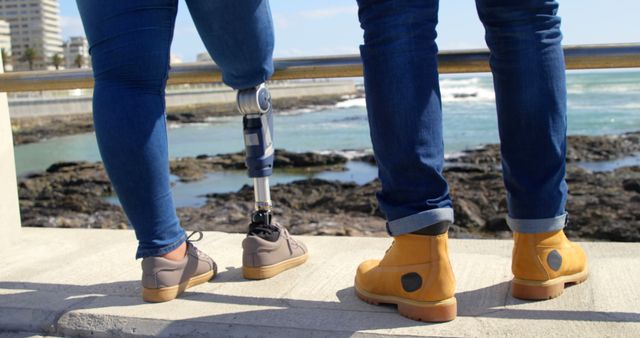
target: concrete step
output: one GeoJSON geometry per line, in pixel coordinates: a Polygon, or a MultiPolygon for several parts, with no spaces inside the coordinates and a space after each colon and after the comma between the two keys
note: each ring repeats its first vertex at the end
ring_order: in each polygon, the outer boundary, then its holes
{"type": "Polygon", "coordinates": [[[241,277],[241,235],[207,232],[198,247],[210,254],[218,263],[221,272],[214,281],[189,290],[178,300],[161,304],[148,304],[140,301],[140,263],[133,260],[136,240],[132,231],[25,228],[18,244],[0,251],[3,262],[0,266],[0,332],[33,332],[45,335],[76,336],[242,336],[253,337],[276,336],[530,336],[562,337],[577,336],[640,337],[640,243],[583,242],[590,259],[591,276],[587,282],[567,289],[561,297],[549,301],[527,302],[514,299],[509,294],[511,240],[451,240],[450,247],[452,263],[457,279],[458,318],[450,323],[429,324],[412,321],[399,316],[394,307],[366,305],[354,296],[353,279],[356,267],[363,259],[381,257],[390,243],[389,238],[335,237],[303,237],[312,254],[307,264],[268,280],[248,281],[241,277]]]}

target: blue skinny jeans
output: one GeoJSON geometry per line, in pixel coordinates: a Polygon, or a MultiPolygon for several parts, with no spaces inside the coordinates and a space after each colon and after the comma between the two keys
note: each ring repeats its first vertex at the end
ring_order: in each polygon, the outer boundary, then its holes
{"type": "MultiPolygon", "coordinates": [[[[387,215],[389,234],[394,235],[409,233],[442,221],[453,221],[453,208],[448,185],[442,174],[443,162],[442,109],[437,67],[436,27],[438,19],[438,0],[358,0],[360,24],[364,31],[364,43],[361,47],[370,130],[382,187],[377,196],[382,210],[387,215]]],[[[566,220],[565,206],[567,195],[565,176],[566,130],[566,92],[564,59],[561,43],[560,19],[557,15],[558,2],[545,0],[476,0],[477,11],[485,29],[486,42],[491,52],[490,62],[495,88],[504,182],[507,190],[508,223],[512,230],[527,233],[547,232],[562,229],[566,220]]]]}
{"type": "MultiPolygon", "coordinates": [[[[179,0],[150,0],[120,1],[76,0],[89,43],[95,80],[93,107],[94,124],[100,153],[109,177],[139,242],[136,257],[158,256],[169,252],[180,246],[187,239],[177,216],[170,188],[165,106],[164,96],[169,67],[170,49],[179,0]]],[[[272,56],[274,41],[272,20],[268,0],[225,1],[221,0],[185,0],[200,35],[208,51],[222,71],[224,83],[236,89],[250,88],[266,81],[273,72],[272,56]]]]}

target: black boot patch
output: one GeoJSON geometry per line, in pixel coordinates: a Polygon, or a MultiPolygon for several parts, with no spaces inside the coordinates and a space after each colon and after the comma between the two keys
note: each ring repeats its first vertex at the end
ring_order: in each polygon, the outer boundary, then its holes
{"type": "Polygon", "coordinates": [[[405,274],[401,277],[401,281],[403,289],[407,292],[413,292],[421,288],[422,284],[422,280],[421,276],[417,273],[413,272],[405,274]]]}

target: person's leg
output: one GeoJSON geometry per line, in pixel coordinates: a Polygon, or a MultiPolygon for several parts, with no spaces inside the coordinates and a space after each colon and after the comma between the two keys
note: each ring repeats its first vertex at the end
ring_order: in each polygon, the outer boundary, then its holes
{"type": "Polygon", "coordinates": [[[286,228],[272,221],[271,204],[268,179],[272,172],[274,155],[273,134],[273,111],[271,106],[270,95],[265,83],[273,73],[273,62],[274,32],[268,0],[245,0],[241,1],[213,0],[186,0],[198,31],[210,54],[223,73],[223,81],[231,87],[238,90],[238,107],[243,115],[243,128],[246,160],[249,176],[254,179],[254,187],[256,199],[256,209],[252,215],[247,236],[243,241],[243,277],[250,279],[263,279],[272,277],[286,270],[304,263],[308,257],[306,245],[290,237],[286,228]]]}
{"type": "Polygon", "coordinates": [[[364,43],[361,47],[361,54],[364,65],[365,90],[372,143],[379,171],[382,189],[378,194],[379,203],[388,220],[388,229],[391,235],[406,234],[445,221],[453,222],[453,211],[447,183],[442,175],[444,152],[442,129],[441,101],[437,68],[437,46],[435,42],[438,4],[436,0],[423,1],[359,1],[359,15],[364,34],[364,43]]]}
{"type": "Polygon", "coordinates": [[[507,222],[516,235],[516,248],[514,256],[514,274],[525,279],[535,279],[533,275],[557,276],[581,272],[585,266],[584,255],[579,247],[569,244],[562,232],[566,219],[565,205],[567,196],[567,186],[565,179],[566,129],[566,91],[564,59],[561,43],[560,19],[557,15],[558,3],[554,1],[540,0],[476,0],[478,12],[486,30],[486,40],[491,52],[490,62],[494,80],[501,143],[502,165],[509,212],[507,222]],[[535,247],[544,240],[546,247],[557,247],[558,251],[546,250],[542,261],[553,260],[544,265],[546,270],[534,275],[530,270],[535,266],[535,247]],[[568,251],[563,255],[559,247],[565,247],[568,251]]]}
{"type": "Polygon", "coordinates": [[[168,253],[182,245],[185,240],[185,234],[177,218],[170,189],[164,94],[169,65],[169,55],[178,0],[112,1],[78,0],[78,6],[90,46],[95,82],[93,101],[93,115],[97,141],[104,165],[122,206],[140,242],[136,257],[157,256],[168,253]]]}
{"type": "Polygon", "coordinates": [[[364,45],[360,47],[364,68],[364,78],[368,115],[374,152],[378,166],[382,189],[378,194],[379,203],[388,220],[388,231],[396,240],[383,259],[367,261],[360,265],[356,274],[355,287],[358,296],[366,301],[376,303],[391,299],[396,303],[401,314],[411,318],[426,321],[445,321],[455,319],[455,284],[447,253],[447,224],[453,221],[453,211],[447,184],[442,175],[443,157],[442,116],[437,67],[436,31],[438,0],[400,1],[395,0],[379,1],[358,0],[359,16],[364,33],[364,45]]]}
{"type": "Polygon", "coordinates": [[[273,62],[272,58],[274,43],[273,23],[268,0],[250,0],[236,1],[214,0],[186,0],[188,7],[197,29],[210,55],[222,71],[224,83],[235,89],[243,89],[255,87],[267,81],[273,73],[273,62]]]}
{"type": "Polygon", "coordinates": [[[566,93],[564,59],[561,44],[560,19],[556,14],[558,5],[555,1],[532,0],[477,0],[478,12],[486,30],[486,40],[491,52],[491,67],[494,79],[505,185],[508,193],[509,223],[513,230],[530,233],[552,231],[562,229],[566,217],[564,208],[567,194],[567,186],[565,181],[566,123],[566,93]]]}
{"type": "Polygon", "coordinates": [[[164,93],[169,65],[169,55],[178,0],[110,1],[78,0],[77,4],[90,45],[95,83],[93,102],[94,123],[99,149],[107,172],[124,210],[135,231],[139,244],[136,257],[143,258],[142,265],[143,300],[155,302],[171,300],[187,288],[207,281],[215,275],[216,267],[212,259],[199,251],[188,241],[176,215],[170,188],[164,93]]]}

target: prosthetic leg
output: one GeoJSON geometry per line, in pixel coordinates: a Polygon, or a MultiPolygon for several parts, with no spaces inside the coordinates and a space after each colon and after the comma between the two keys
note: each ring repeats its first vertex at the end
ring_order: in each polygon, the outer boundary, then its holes
{"type": "Polygon", "coordinates": [[[272,173],[274,160],[273,131],[273,117],[270,94],[264,83],[256,87],[238,91],[237,98],[238,109],[243,115],[243,130],[246,155],[245,163],[247,167],[249,177],[253,178],[254,184],[255,208],[251,218],[251,224],[270,226],[272,217],[271,212],[272,204],[270,196],[269,177],[272,173]]]}
{"type": "Polygon", "coordinates": [[[255,207],[252,214],[248,233],[242,244],[243,248],[243,276],[248,279],[263,279],[272,277],[282,272],[305,262],[307,258],[307,249],[304,244],[293,239],[288,233],[287,229],[272,221],[272,204],[270,195],[269,178],[273,170],[274,159],[273,130],[273,116],[270,93],[264,83],[256,87],[238,91],[237,100],[238,109],[243,115],[243,130],[246,156],[245,161],[249,177],[253,178],[254,184],[255,207]]]}

